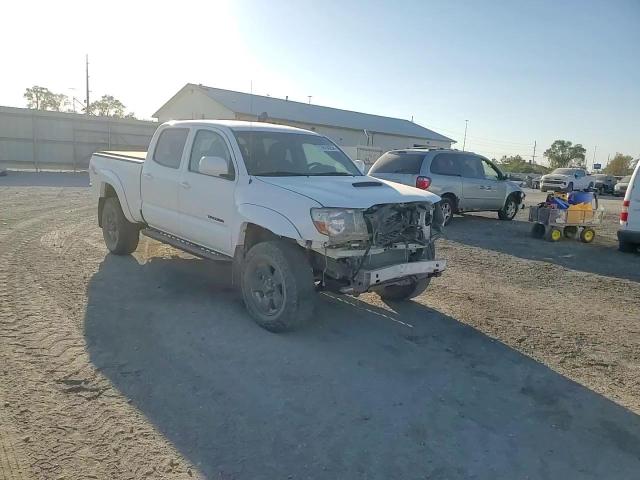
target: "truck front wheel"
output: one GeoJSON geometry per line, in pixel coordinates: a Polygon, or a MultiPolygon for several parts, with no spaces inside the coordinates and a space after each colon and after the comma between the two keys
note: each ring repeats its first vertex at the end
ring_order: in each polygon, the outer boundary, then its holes
{"type": "Polygon", "coordinates": [[[423,278],[404,285],[391,285],[384,287],[378,293],[382,300],[395,301],[399,301],[408,300],[421,294],[426,290],[430,283],[431,278],[423,278]]]}
{"type": "MultiPolygon", "coordinates": [[[[431,278],[427,277],[411,281],[412,282],[402,285],[390,285],[383,287],[379,290],[377,292],[381,299],[387,301],[399,301],[408,300],[420,295],[426,290],[430,283],[431,278]]],[[[420,258],[416,258],[415,260],[435,260],[435,246],[432,242],[428,247],[424,249],[420,258]]]]}
{"type": "Polygon", "coordinates": [[[303,324],[311,317],[316,297],[313,274],[309,261],[298,246],[279,240],[258,243],[249,250],[243,262],[241,282],[242,295],[247,309],[256,322],[262,327],[272,332],[281,332],[294,329],[303,324]]]}
{"type": "Polygon", "coordinates": [[[127,255],[136,250],[139,240],[139,230],[138,226],[128,221],[124,215],[120,203],[116,197],[109,197],[104,202],[101,221],[104,241],[109,251],[114,254],[119,255],[127,255]]]}

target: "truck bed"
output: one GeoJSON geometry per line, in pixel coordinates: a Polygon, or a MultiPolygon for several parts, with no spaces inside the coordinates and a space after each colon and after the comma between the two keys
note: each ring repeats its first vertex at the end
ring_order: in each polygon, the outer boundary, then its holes
{"type": "Polygon", "coordinates": [[[93,154],[95,155],[111,157],[127,161],[131,161],[144,162],[146,155],[147,151],[100,151],[93,154]]]}
{"type": "Polygon", "coordinates": [[[104,190],[106,183],[114,188],[118,196],[123,212],[130,222],[142,222],[141,207],[140,180],[144,162],[147,152],[129,151],[101,151],[93,154],[91,159],[89,171],[91,184],[99,196],[105,196],[104,190]]]}

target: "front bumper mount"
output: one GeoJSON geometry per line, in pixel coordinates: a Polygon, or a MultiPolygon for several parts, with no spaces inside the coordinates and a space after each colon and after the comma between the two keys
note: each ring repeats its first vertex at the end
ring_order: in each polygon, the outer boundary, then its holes
{"type": "Polygon", "coordinates": [[[360,270],[353,281],[352,286],[347,288],[344,293],[363,293],[369,290],[373,287],[399,283],[417,278],[431,277],[440,275],[446,268],[446,260],[428,260],[399,264],[372,270],[360,270]]]}

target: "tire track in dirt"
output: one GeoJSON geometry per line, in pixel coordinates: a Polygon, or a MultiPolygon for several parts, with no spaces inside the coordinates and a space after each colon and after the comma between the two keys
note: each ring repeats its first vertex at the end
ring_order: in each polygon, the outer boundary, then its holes
{"type": "MultiPolygon", "coordinates": [[[[163,478],[193,478],[195,470],[184,462],[139,412],[132,408],[103,375],[92,366],[87,353],[83,329],[87,275],[79,272],[94,272],[104,255],[104,251],[83,240],[88,230],[92,236],[99,235],[99,230],[91,230],[96,221],[89,213],[90,207],[70,208],[67,202],[65,212],[49,210],[29,219],[17,222],[6,231],[0,241],[3,246],[0,258],[0,357],[6,374],[1,397],[7,397],[12,423],[18,427],[20,437],[24,439],[19,448],[34,478],[85,478],[92,475],[96,478],[144,478],[161,474],[163,478]],[[41,243],[47,237],[56,239],[53,244],[41,243]]],[[[18,456],[12,452],[12,461],[6,465],[16,465],[18,456]]]]}

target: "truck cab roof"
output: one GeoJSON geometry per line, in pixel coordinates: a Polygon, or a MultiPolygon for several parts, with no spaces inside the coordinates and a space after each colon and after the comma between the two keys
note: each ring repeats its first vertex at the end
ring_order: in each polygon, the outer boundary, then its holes
{"type": "Polygon", "coordinates": [[[167,122],[163,125],[174,127],[185,126],[189,127],[196,126],[219,126],[229,128],[236,131],[267,131],[289,133],[293,133],[317,135],[317,133],[310,131],[290,126],[256,121],[256,122],[249,121],[227,120],[177,120],[167,122]]]}

